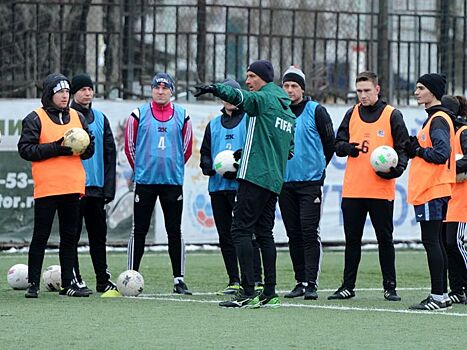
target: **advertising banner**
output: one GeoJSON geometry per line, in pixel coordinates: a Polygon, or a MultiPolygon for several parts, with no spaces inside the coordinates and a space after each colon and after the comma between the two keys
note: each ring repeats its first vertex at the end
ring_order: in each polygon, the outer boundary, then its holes
{"type": "MultiPolygon", "coordinates": [[[[33,181],[31,175],[31,163],[20,158],[17,152],[17,144],[21,130],[22,119],[40,104],[40,99],[32,100],[0,100],[0,130],[2,137],[0,144],[0,243],[16,243],[29,242],[32,234],[33,224],[33,181]]],[[[212,102],[189,104],[181,102],[190,115],[193,125],[193,154],[185,169],[184,206],[182,229],[185,243],[214,243],[218,242],[207,186],[207,177],[202,175],[199,165],[200,158],[199,151],[206,126],[209,121],[220,113],[221,104],[212,102]]],[[[103,112],[110,121],[117,146],[117,187],[115,200],[107,206],[108,224],[108,240],[110,244],[124,244],[128,239],[132,228],[133,195],[132,170],[127,161],[124,151],[124,126],[130,112],[146,101],[119,101],[95,100],[93,106],[103,112]]],[[[342,182],[346,159],[334,156],[327,169],[327,176],[323,190],[324,200],[321,223],[321,237],[324,242],[344,242],[344,237],[340,205],[342,182]]],[[[413,208],[407,204],[407,171],[397,182],[394,219],[395,228],[394,235],[395,240],[420,240],[419,228],[414,219],[413,208]]],[[[154,220],[147,238],[148,243],[167,243],[162,212],[158,203],[154,215],[154,220]]],[[[422,108],[405,107],[401,109],[410,134],[414,136],[423,122],[426,114],[422,108]]],[[[288,242],[279,209],[277,209],[274,231],[276,242],[288,242]]],[[[333,120],[336,130],[349,106],[326,106],[333,120]]],[[[375,241],[374,232],[368,219],[364,236],[364,240],[375,241]]],[[[58,242],[57,226],[55,222],[50,242],[58,242]]],[[[82,239],[86,241],[87,237],[83,229],[82,239]]]]}

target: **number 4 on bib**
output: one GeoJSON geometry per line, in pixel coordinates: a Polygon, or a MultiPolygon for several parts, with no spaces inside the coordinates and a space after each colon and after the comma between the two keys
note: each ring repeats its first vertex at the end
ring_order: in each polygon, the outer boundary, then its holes
{"type": "Polygon", "coordinates": [[[157,147],[162,150],[165,150],[166,147],[165,142],[165,137],[161,136],[163,137],[160,137],[158,144],[158,146],[157,147]]]}

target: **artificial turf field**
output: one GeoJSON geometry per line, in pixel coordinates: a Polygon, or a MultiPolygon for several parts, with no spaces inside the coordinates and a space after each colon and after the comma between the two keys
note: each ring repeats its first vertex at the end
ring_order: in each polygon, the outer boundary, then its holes
{"type": "MultiPolygon", "coordinates": [[[[343,252],[324,251],[318,301],[281,298],[282,307],[278,309],[221,309],[216,304],[226,298],[213,293],[226,285],[227,280],[219,252],[190,252],[187,257],[186,283],[194,291],[194,296],[180,296],[171,294],[172,284],[170,264],[167,253],[145,252],[140,271],[146,280],[143,296],[135,298],[100,298],[100,294],[94,294],[87,298],[60,297],[57,293],[41,291],[38,299],[24,299],[24,291],[11,290],[6,283],[6,273],[13,264],[28,262],[25,254],[0,253],[0,269],[4,277],[0,282],[0,349],[247,349],[461,349],[465,349],[467,341],[467,305],[454,305],[452,309],[444,312],[409,312],[406,307],[425,298],[429,292],[428,271],[424,252],[413,250],[397,250],[396,255],[399,294],[403,297],[401,302],[388,302],[383,297],[377,252],[367,251],[363,253],[357,283],[356,298],[342,301],[328,301],[327,297],[340,285],[343,266],[343,252]]],[[[288,251],[278,252],[277,290],[281,296],[295,285],[288,251]]],[[[126,267],[126,253],[108,253],[108,260],[114,279],[126,267]]],[[[93,273],[89,254],[80,253],[82,273],[89,286],[94,289],[93,273]]],[[[58,255],[47,253],[43,267],[58,263],[58,255]]]]}

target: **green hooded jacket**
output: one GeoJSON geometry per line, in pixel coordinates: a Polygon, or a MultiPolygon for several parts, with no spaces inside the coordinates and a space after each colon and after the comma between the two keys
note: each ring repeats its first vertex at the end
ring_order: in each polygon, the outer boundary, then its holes
{"type": "Polygon", "coordinates": [[[293,152],[293,141],[295,122],[296,117],[290,109],[291,100],[283,89],[271,82],[262,87],[259,91],[248,91],[234,88],[221,84],[215,84],[216,90],[214,95],[225,101],[242,108],[248,114],[246,139],[243,149],[237,178],[248,181],[273,192],[279,194],[282,187],[289,152],[293,152]]]}

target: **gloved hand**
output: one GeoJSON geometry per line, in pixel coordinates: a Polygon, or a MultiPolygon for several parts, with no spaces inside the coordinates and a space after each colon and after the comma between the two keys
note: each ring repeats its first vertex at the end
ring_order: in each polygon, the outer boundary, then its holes
{"type": "Polygon", "coordinates": [[[233,154],[233,156],[236,162],[238,162],[240,160],[242,153],[242,149],[240,149],[236,150],[233,154]]]}
{"type": "Polygon", "coordinates": [[[223,175],[224,178],[229,180],[233,180],[236,179],[237,175],[237,171],[226,171],[223,175]]]}
{"type": "Polygon", "coordinates": [[[113,201],[114,198],[106,197],[104,199],[104,204],[108,204],[113,201]]]}
{"type": "Polygon", "coordinates": [[[348,143],[344,144],[343,149],[344,147],[344,152],[349,156],[355,158],[359,156],[359,154],[362,150],[363,149],[356,147],[359,146],[359,143],[355,142],[351,142],[353,143],[348,143]]]}
{"type": "Polygon", "coordinates": [[[383,172],[377,171],[376,174],[382,178],[385,179],[392,179],[397,178],[401,176],[404,170],[403,167],[399,166],[395,166],[397,167],[391,167],[389,172],[383,172]]]}
{"type": "Polygon", "coordinates": [[[72,149],[70,147],[64,146],[62,144],[64,140],[64,137],[61,137],[61,138],[51,143],[52,144],[56,155],[59,156],[68,156],[73,155],[72,149]]]}
{"type": "Polygon", "coordinates": [[[409,136],[409,140],[406,142],[405,147],[408,157],[412,159],[413,158],[419,155],[420,151],[422,148],[419,143],[418,138],[415,136],[409,136]]]}
{"type": "Polygon", "coordinates": [[[205,94],[209,93],[213,93],[216,91],[216,87],[212,84],[208,84],[210,85],[199,85],[195,86],[196,91],[193,93],[194,97],[198,97],[205,94]]]}
{"type": "Polygon", "coordinates": [[[288,160],[292,159],[294,156],[294,152],[293,151],[289,151],[288,156],[288,160]]]}
{"type": "Polygon", "coordinates": [[[203,169],[202,171],[204,175],[209,176],[214,176],[216,173],[217,172],[213,169],[203,169]]]}

